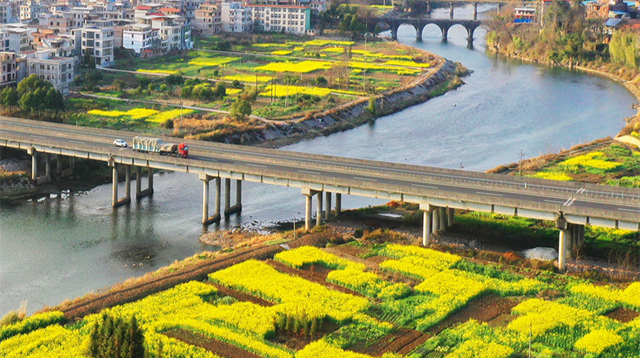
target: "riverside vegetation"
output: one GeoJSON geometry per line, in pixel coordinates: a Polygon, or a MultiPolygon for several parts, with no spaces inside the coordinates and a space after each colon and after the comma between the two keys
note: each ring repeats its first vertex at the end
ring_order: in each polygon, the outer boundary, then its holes
{"type": "MultiPolygon", "coordinates": [[[[531,269],[507,255],[496,255],[501,263],[485,260],[494,256],[456,246],[439,246],[437,250],[409,245],[411,240],[398,233],[382,230],[361,232],[357,241],[351,235],[339,234],[326,227],[321,227],[289,244],[298,248],[286,251],[275,245],[273,259],[247,259],[212,272],[202,281],[190,281],[132,302],[125,297],[98,313],[75,317],[65,323],[65,315],[56,309],[0,326],[0,354],[9,357],[33,357],[47,355],[66,357],[90,356],[105,321],[131,322],[134,318],[144,337],[144,350],[147,357],[358,357],[515,357],[530,354],[541,357],[632,357],[638,350],[640,339],[640,283],[613,283],[605,286],[579,276],[565,276],[541,269],[531,269]],[[326,249],[301,245],[305,243],[332,246],[326,249]]],[[[293,237],[292,232],[283,232],[271,242],[285,242],[293,237]]],[[[219,260],[228,255],[217,255],[219,260]]]]}

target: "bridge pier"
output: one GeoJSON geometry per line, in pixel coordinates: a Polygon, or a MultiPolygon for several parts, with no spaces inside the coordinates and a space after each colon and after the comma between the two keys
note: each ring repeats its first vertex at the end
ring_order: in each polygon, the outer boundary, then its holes
{"type": "Polygon", "coordinates": [[[556,220],[556,226],[559,230],[558,258],[558,267],[560,271],[564,272],[566,268],[567,254],[567,240],[569,225],[564,217],[560,213],[560,216],[556,220]]]}
{"type": "Polygon", "coordinates": [[[443,26],[442,28],[441,26],[442,36],[442,42],[445,43],[448,41],[448,33],[449,27],[447,26],[443,26]]]}
{"type": "Polygon", "coordinates": [[[453,19],[454,17],[454,3],[452,2],[450,2],[450,19],[453,19]]]}
{"type": "Polygon", "coordinates": [[[335,205],[336,211],[336,216],[339,216],[341,213],[341,193],[336,193],[336,201],[335,205]]]}
{"type": "Polygon", "coordinates": [[[434,234],[438,233],[439,227],[439,222],[440,224],[439,216],[440,212],[438,207],[431,207],[432,217],[431,233],[434,234]]]}
{"type": "Polygon", "coordinates": [[[498,3],[497,6],[497,13],[500,13],[502,4],[500,3],[498,3]]]}
{"type": "Polygon", "coordinates": [[[475,28],[476,27],[467,27],[467,48],[472,49],[473,49],[473,39],[475,28]]]}
{"type": "Polygon", "coordinates": [[[420,204],[420,208],[423,212],[423,239],[422,243],[424,247],[429,245],[431,230],[432,232],[432,215],[433,207],[428,204],[420,204]]]}
{"type": "Polygon", "coordinates": [[[452,227],[454,223],[455,215],[455,209],[451,208],[448,208],[447,215],[448,213],[447,225],[448,227],[452,227]]]}
{"type": "Polygon", "coordinates": [[[326,208],[324,213],[325,215],[325,221],[329,221],[331,216],[331,207],[332,197],[332,193],[327,191],[326,193],[325,191],[325,200],[326,208]]]}
{"type": "Polygon", "coordinates": [[[391,28],[391,39],[395,41],[397,41],[397,34],[399,26],[400,25],[392,25],[391,28]]]}
{"type": "Polygon", "coordinates": [[[317,192],[317,205],[316,222],[316,226],[318,226],[322,225],[323,221],[323,193],[324,192],[321,191],[317,192]]]}
{"type": "Polygon", "coordinates": [[[240,213],[242,210],[241,198],[242,182],[241,180],[236,180],[236,201],[235,205],[231,206],[230,204],[231,188],[231,178],[225,178],[225,209],[224,213],[225,217],[227,217],[234,213],[240,213]]]}
{"type": "Polygon", "coordinates": [[[304,194],[306,199],[305,212],[305,231],[306,231],[310,230],[311,226],[312,206],[312,195],[314,194],[308,193],[310,194],[306,194],[302,193],[304,194]]]}
{"type": "Polygon", "coordinates": [[[478,11],[477,9],[478,3],[473,3],[473,19],[476,20],[477,20],[478,11]]]}
{"type": "Polygon", "coordinates": [[[38,164],[38,151],[34,148],[28,148],[27,152],[32,158],[31,182],[35,185],[48,182],[51,180],[51,169],[50,154],[46,153],[44,158],[45,160],[45,173],[43,176],[39,176],[38,169],[39,171],[38,164]]]}
{"type": "Polygon", "coordinates": [[[208,225],[215,222],[219,222],[221,217],[220,215],[221,181],[219,177],[214,178],[201,173],[200,178],[203,182],[203,217],[202,221],[203,225],[208,225]],[[209,180],[215,179],[216,183],[215,206],[215,212],[213,216],[209,216],[209,180]]]}
{"type": "Polygon", "coordinates": [[[443,207],[440,207],[439,210],[440,211],[439,216],[440,223],[439,224],[439,231],[446,231],[447,225],[447,208],[443,207]]]}
{"type": "Polygon", "coordinates": [[[110,162],[110,166],[112,166],[112,177],[113,181],[112,186],[112,207],[116,208],[117,207],[130,203],[131,199],[130,183],[131,179],[131,166],[125,164],[125,197],[121,199],[118,199],[118,165],[114,162],[110,162]]]}
{"type": "Polygon", "coordinates": [[[147,189],[142,190],[142,167],[136,167],[136,198],[139,199],[146,196],[150,196],[154,193],[153,184],[153,170],[151,167],[147,167],[148,171],[148,182],[147,189]]]}

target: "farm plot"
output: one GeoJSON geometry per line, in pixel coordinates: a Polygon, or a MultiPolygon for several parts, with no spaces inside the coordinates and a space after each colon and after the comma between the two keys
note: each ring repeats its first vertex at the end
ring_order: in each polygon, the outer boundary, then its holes
{"type": "Polygon", "coordinates": [[[530,346],[536,357],[554,352],[560,357],[633,357],[638,351],[640,328],[638,297],[640,282],[624,286],[597,286],[585,281],[562,280],[563,284],[529,278],[491,266],[475,263],[456,255],[413,246],[391,244],[375,248],[375,252],[388,258],[377,267],[350,259],[348,250],[335,250],[340,256],[315,247],[302,247],[277,254],[272,262],[248,260],[209,274],[209,283],[191,281],[134,302],[112,307],[72,325],[63,326],[58,313],[32,317],[30,321],[0,328],[0,357],[34,357],[48,355],[77,358],[89,349],[91,330],[102,323],[104,314],[125,319],[135,316],[144,332],[146,350],[150,357],[237,357],[299,358],[342,357],[366,358],[374,356],[397,357],[482,357],[501,358],[526,356],[530,346]],[[563,298],[552,300],[535,297],[552,288],[561,294],[563,298]],[[413,286],[393,281],[396,275],[409,275],[418,281],[413,286]],[[626,319],[621,321],[605,315],[623,308],[626,319]],[[475,314],[469,310],[481,310],[489,306],[489,314],[475,314]],[[509,315],[509,320],[493,320],[499,315],[509,315]],[[345,290],[332,289],[333,285],[343,286],[345,290]],[[322,274],[313,273],[319,266],[322,274]]]}

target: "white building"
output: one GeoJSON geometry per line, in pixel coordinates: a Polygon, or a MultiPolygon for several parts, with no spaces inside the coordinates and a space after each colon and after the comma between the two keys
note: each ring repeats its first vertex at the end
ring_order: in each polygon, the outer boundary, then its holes
{"type": "Polygon", "coordinates": [[[75,76],[75,59],[72,57],[55,57],[56,50],[43,50],[35,53],[34,57],[27,57],[27,63],[28,75],[30,76],[34,74],[44,80],[51,82],[54,88],[63,94],[67,94],[75,76]]]}
{"type": "Polygon", "coordinates": [[[55,57],[56,51],[52,49],[53,50],[47,50],[37,51],[33,57],[28,57],[27,60],[28,75],[34,74],[38,75],[41,79],[49,81],[55,89],[60,91],[64,94],[69,93],[69,88],[75,76],[75,59],[72,57],[55,57]]]}
{"type": "Polygon", "coordinates": [[[164,53],[176,50],[193,49],[193,40],[191,36],[191,26],[188,24],[178,22],[183,19],[177,15],[166,15],[151,18],[151,27],[159,32],[158,33],[161,40],[161,48],[164,53]]]}
{"type": "Polygon", "coordinates": [[[113,27],[97,27],[85,26],[79,30],[81,39],[80,40],[81,55],[85,57],[87,53],[95,58],[95,65],[100,66],[107,67],[113,64],[114,60],[114,31],[113,27]]]}
{"type": "Polygon", "coordinates": [[[0,52],[0,86],[3,87],[17,82],[17,72],[18,68],[17,63],[17,54],[12,52],[0,52]]]}
{"type": "Polygon", "coordinates": [[[293,5],[267,5],[251,4],[245,6],[251,10],[253,22],[257,30],[269,32],[279,32],[283,31],[289,33],[300,35],[304,35],[311,27],[311,9],[308,7],[293,5]]]}
{"type": "Polygon", "coordinates": [[[150,25],[142,24],[131,24],[123,27],[123,47],[126,49],[130,49],[139,55],[144,54],[145,51],[153,51],[161,47],[161,40],[158,33],[158,30],[153,29],[150,25]]]}
{"type": "Polygon", "coordinates": [[[220,4],[221,8],[221,21],[222,31],[229,32],[246,32],[251,30],[252,26],[252,15],[251,8],[243,6],[240,2],[231,1],[229,2],[223,2],[220,4]]]}

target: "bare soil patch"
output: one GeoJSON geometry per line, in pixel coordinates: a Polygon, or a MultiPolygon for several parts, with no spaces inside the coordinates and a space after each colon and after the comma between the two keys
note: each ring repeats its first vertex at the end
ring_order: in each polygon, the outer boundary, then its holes
{"type": "Polygon", "coordinates": [[[275,334],[269,341],[286,346],[296,351],[302,349],[308,344],[323,337],[325,335],[334,332],[341,327],[335,323],[328,321],[324,321],[317,332],[313,336],[309,335],[296,334],[278,329],[275,334]]]}
{"type": "Polygon", "coordinates": [[[379,339],[370,345],[360,344],[351,347],[350,350],[374,356],[380,356],[388,352],[398,353],[404,356],[426,341],[432,335],[407,328],[399,328],[399,329],[379,339]]]}
{"type": "Polygon", "coordinates": [[[266,261],[266,262],[280,272],[301,277],[305,279],[322,285],[333,290],[358,296],[363,296],[362,294],[335,284],[326,281],[327,275],[331,270],[319,265],[313,265],[307,270],[300,270],[292,268],[280,262],[270,259],[266,261]]]}
{"type": "Polygon", "coordinates": [[[495,295],[486,295],[472,301],[463,308],[431,328],[429,329],[429,333],[436,334],[447,328],[452,326],[457,323],[461,323],[473,319],[482,322],[488,322],[501,315],[510,313],[512,308],[519,304],[516,300],[495,295]]]}
{"type": "Polygon", "coordinates": [[[622,307],[606,314],[604,315],[610,318],[614,319],[622,323],[626,323],[633,320],[634,319],[640,315],[638,312],[626,308],[622,308],[622,307]]]}
{"type": "Polygon", "coordinates": [[[197,346],[205,349],[225,358],[260,358],[260,356],[232,345],[212,338],[207,337],[201,334],[182,329],[174,329],[164,333],[166,336],[177,339],[191,345],[197,346]]]}
{"type": "Polygon", "coordinates": [[[240,301],[251,302],[264,307],[269,307],[274,305],[274,303],[253,295],[248,294],[244,292],[226,287],[212,282],[206,282],[209,284],[216,287],[216,288],[221,295],[233,297],[240,301]]]}

